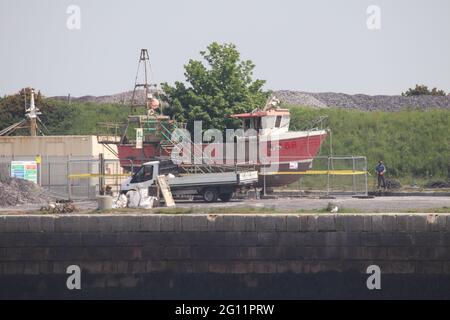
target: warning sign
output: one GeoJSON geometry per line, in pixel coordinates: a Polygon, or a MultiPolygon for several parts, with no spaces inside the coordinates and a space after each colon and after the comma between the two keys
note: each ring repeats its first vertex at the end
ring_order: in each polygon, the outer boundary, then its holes
{"type": "Polygon", "coordinates": [[[37,162],[35,161],[12,161],[11,164],[11,177],[27,180],[32,182],[37,183],[38,169],[37,162]]]}

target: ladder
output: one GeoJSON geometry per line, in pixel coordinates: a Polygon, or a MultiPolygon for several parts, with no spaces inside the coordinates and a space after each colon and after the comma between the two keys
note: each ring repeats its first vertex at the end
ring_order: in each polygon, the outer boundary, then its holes
{"type": "Polygon", "coordinates": [[[167,177],[163,175],[159,175],[156,180],[164,199],[165,203],[167,207],[175,207],[175,203],[172,194],[170,187],[167,181],[167,177]]]}

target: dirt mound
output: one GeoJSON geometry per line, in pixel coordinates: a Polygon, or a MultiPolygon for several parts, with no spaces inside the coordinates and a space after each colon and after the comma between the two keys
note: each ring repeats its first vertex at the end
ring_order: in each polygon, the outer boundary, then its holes
{"type": "MultiPolygon", "coordinates": [[[[283,102],[289,105],[300,105],[321,108],[332,108],[355,109],[369,111],[385,111],[390,112],[399,111],[408,108],[423,110],[438,109],[450,109],[450,95],[446,96],[433,96],[429,95],[415,96],[408,97],[399,95],[379,95],[349,94],[329,92],[315,93],[291,90],[279,90],[273,92],[275,96],[283,102]]],[[[99,103],[106,103],[129,104],[132,100],[133,90],[116,94],[101,96],[93,96],[71,97],[71,101],[99,103]]],[[[140,105],[145,105],[145,90],[136,90],[135,102],[140,105]]],[[[67,97],[57,96],[50,99],[63,100],[67,100],[67,97]]],[[[153,93],[164,94],[161,90],[153,93]]]]}
{"type": "Polygon", "coordinates": [[[48,201],[53,199],[46,191],[34,183],[26,180],[13,178],[9,178],[5,179],[0,179],[0,207],[9,206],[13,206],[21,204],[46,204],[48,201]]]}
{"type": "Polygon", "coordinates": [[[346,109],[355,109],[367,111],[382,111],[391,112],[398,111],[409,108],[424,110],[437,109],[450,109],[450,96],[436,96],[426,95],[409,97],[396,95],[392,96],[382,95],[378,95],[374,96],[361,94],[349,95],[350,94],[328,92],[320,93],[313,93],[297,91],[281,90],[274,92],[275,96],[284,103],[288,104],[310,106],[320,108],[334,107],[346,109]]]}

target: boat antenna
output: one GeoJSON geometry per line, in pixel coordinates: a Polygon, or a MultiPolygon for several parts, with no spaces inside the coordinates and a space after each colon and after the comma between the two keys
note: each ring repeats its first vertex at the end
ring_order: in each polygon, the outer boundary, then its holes
{"type": "Polygon", "coordinates": [[[275,97],[275,95],[271,95],[267,100],[264,108],[263,111],[267,111],[273,109],[277,109],[279,108],[280,100],[275,97]]]}

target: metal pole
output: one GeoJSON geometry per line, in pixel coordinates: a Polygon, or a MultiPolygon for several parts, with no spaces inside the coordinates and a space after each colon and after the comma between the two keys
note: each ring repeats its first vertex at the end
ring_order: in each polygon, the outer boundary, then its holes
{"type": "Polygon", "coordinates": [[[356,192],[356,184],[355,167],[355,159],[353,155],[352,157],[352,166],[353,172],[352,177],[353,189],[353,193],[355,196],[356,192]]]}
{"type": "Polygon", "coordinates": [[[262,171],[264,171],[263,182],[263,187],[264,191],[263,194],[264,196],[268,195],[266,193],[266,171],[265,166],[263,166],[264,170],[262,171]]]}
{"type": "Polygon", "coordinates": [[[70,200],[72,199],[71,180],[69,176],[70,174],[70,161],[71,160],[67,159],[67,163],[66,174],[67,185],[68,199],[70,200]]]}
{"type": "MultiPolygon", "coordinates": [[[[87,183],[87,198],[90,199],[91,180],[90,175],[92,172],[92,167],[91,169],[92,164],[91,160],[87,162],[87,172],[90,178],[86,179],[87,183]]],[[[94,187],[95,189],[95,184],[94,187]]]]}
{"type": "Polygon", "coordinates": [[[105,191],[105,180],[103,174],[104,176],[105,170],[105,162],[104,155],[105,154],[101,153],[99,155],[99,175],[100,173],[99,182],[99,190],[100,192],[105,191]]]}
{"type": "MultiPolygon", "coordinates": [[[[48,164],[48,189],[51,190],[51,165],[49,161],[48,164]]],[[[48,162],[48,157],[47,160],[48,162]]]]}
{"type": "Polygon", "coordinates": [[[39,155],[39,185],[42,186],[42,157],[43,156],[39,155]]]}
{"type": "Polygon", "coordinates": [[[330,134],[330,157],[334,156],[333,155],[333,151],[332,140],[332,133],[331,129],[329,130],[330,134]]]}
{"type": "Polygon", "coordinates": [[[364,157],[365,167],[364,166],[365,172],[365,196],[368,196],[368,175],[367,177],[368,172],[367,169],[368,171],[367,164],[367,159],[368,158],[364,157]]]}
{"type": "Polygon", "coordinates": [[[328,161],[327,166],[328,167],[327,174],[327,196],[331,195],[330,194],[330,165],[331,157],[328,157],[328,161]]]}

